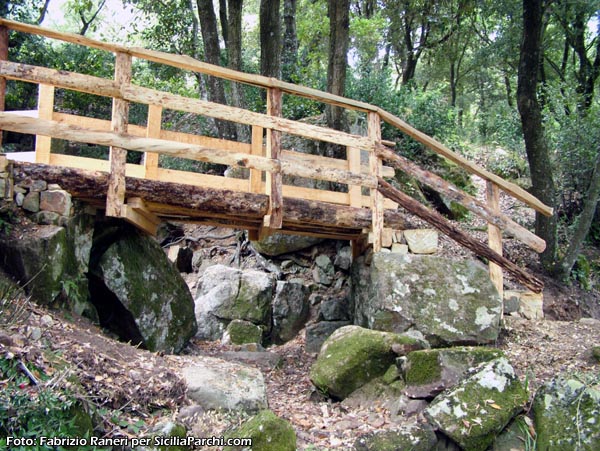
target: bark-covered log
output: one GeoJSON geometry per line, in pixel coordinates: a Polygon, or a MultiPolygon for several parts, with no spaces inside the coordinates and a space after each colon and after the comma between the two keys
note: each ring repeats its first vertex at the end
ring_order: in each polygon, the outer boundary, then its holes
{"type": "MultiPolygon", "coordinates": [[[[238,220],[246,224],[249,219],[259,219],[268,213],[268,196],[264,194],[238,192],[225,189],[213,189],[181,184],[126,177],[126,197],[141,197],[158,216],[168,216],[170,210],[174,215],[193,218],[216,217],[238,220]],[[155,208],[155,204],[161,204],[161,208],[155,208]]],[[[283,212],[284,224],[299,231],[304,223],[308,231],[315,233],[322,229],[326,236],[332,232],[338,234],[347,228],[347,234],[354,235],[371,226],[371,210],[322,202],[283,197],[283,212]]],[[[28,178],[45,180],[50,183],[57,183],[75,197],[102,202],[106,196],[108,174],[104,172],[14,161],[15,180],[20,181],[28,178]]],[[[386,210],[385,214],[386,226],[397,229],[405,229],[408,223],[399,211],[386,210]]]]}
{"type": "Polygon", "coordinates": [[[469,249],[478,255],[489,259],[503,268],[517,280],[532,291],[538,293],[542,291],[543,287],[543,282],[534,276],[528,273],[506,258],[491,249],[487,246],[468,235],[454,225],[440,214],[431,210],[409,196],[398,190],[381,178],[379,180],[379,191],[386,197],[396,202],[408,211],[424,220],[460,244],[469,249]]]}

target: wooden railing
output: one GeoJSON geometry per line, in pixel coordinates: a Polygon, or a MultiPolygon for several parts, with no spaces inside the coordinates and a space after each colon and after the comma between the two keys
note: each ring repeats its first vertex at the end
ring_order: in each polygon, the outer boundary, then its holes
{"type": "MultiPolygon", "coordinates": [[[[489,225],[489,247],[500,255],[502,250],[501,231],[506,231],[540,253],[545,247],[544,241],[500,212],[497,204],[500,189],[539,212],[551,216],[552,209],[521,188],[479,167],[393,115],[375,106],[271,78],[239,72],[201,62],[190,57],[106,43],[84,37],[11,21],[0,18],[0,27],[108,51],[115,55],[115,77],[111,79],[0,60],[0,77],[39,84],[39,101],[37,113],[0,112],[0,129],[36,135],[36,162],[47,164],[110,172],[106,210],[108,216],[129,217],[143,211],[143,206],[127,204],[124,181],[127,176],[253,193],[267,193],[271,204],[263,223],[265,232],[282,227],[283,197],[306,199],[372,209],[371,242],[376,251],[380,249],[384,225],[384,209],[396,209],[397,204],[385,198],[379,189],[381,177],[394,176],[394,169],[382,164],[386,161],[486,220],[489,225]],[[132,57],[266,89],[267,111],[262,113],[163,92],[132,84],[132,57]],[[386,122],[439,154],[486,181],[488,188],[487,204],[463,192],[448,182],[399,156],[389,148],[395,144],[382,141],[381,121],[386,122]],[[282,97],[283,93],[311,99],[366,114],[367,132],[365,137],[282,117],[282,97]],[[163,109],[186,112],[251,126],[251,143],[245,143],[171,131],[162,128],[163,109]],[[79,91],[113,99],[112,117],[110,121],[55,112],[54,98],[55,88],[79,91]],[[161,168],[158,158],[160,154],[250,169],[247,181],[161,168]],[[301,153],[282,148],[282,133],[343,146],[347,149],[345,160],[301,153]],[[51,138],[110,146],[109,161],[51,153],[51,138]],[[285,185],[283,175],[340,183],[348,186],[347,193],[285,185]],[[149,106],[146,127],[128,124],[129,106],[132,102],[149,106]],[[126,164],[126,150],[144,152],[142,164],[126,164]],[[368,165],[360,156],[364,152],[368,153],[368,165]],[[362,188],[370,189],[370,195],[363,195],[362,188]]],[[[501,292],[502,288],[502,271],[491,264],[492,278],[501,292]]]]}

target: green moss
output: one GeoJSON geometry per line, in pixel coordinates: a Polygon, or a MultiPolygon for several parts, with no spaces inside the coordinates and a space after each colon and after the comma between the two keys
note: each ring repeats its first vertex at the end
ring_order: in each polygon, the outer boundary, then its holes
{"type": "Polygon", "coordinates": [[[600,363],[600,346],[594,346],[592,349],[592,355],[598,363],[599,361],[600,363]]]}
{"type": "Polygon", "coordinates": [[[419,347],[418,341],[412,338],[396,334],[364,329],[357,326],[347,326],[337,330],[326,340],[317,359],[311,370],[310,377],[314,385],[328,395],[338,399],[342,399],[367,382],[377,377],[382,376],[395,361],[396,353],[391,349],[393,344],[409,345],[419,347]]]}
{"type": "MultiPolygon", "coordinates": [[[[170,423],[158,434],[162,437],[172,437],[185,438],[187,435],[187,431],[184,425],[178,424],[170,423]]],[[[191,449],[184,445],[162,445],[153,449],[163,451],[188,451],[191,449]]]]}
{"type": "Polygon", "coordinates": [[[405,377],[405,382],[409,385],[425,385],[431,383],[440,379],[442,369],[439,362],[439,350],[423,350],[421,351],[415,351],[408,354],[407,359],[405,377]]]}
{"type": "Polygon", "coordinates": [[[488,363],[458,385],[438,396],[426,410],[425,415],[432,424],[455,441],[463,448],[470,451],[484,451],[492,444],[496,435],[501,432],[514,416],[521,410],[528,400],[528,393],[526,389],[516,376],[513,369],[505,358],[499,358],[488,363]]]}
{"type": "Polygon", "coordinates": [[[261,343],[262,339],[262,328],[250,322],[242,320],[232,320],[226,329],[228,333],[232,344],[261,343]]]}
{"type": "Polygon", "coordinates": [[[600,449],[600,386],[600,375],[591,373],[568,376],[561,376],[547,383],[538,390],[532,407],[537,439],[537,450],[542,451],[564,451],[576,449],[583,451],[594,451],[600,449]]]}
{"type": "Polygon", "coordinates": [[[400,378],[400,373],[395,363],[391,365],[390,366],[382,378],[384,383],[390,385],[394,382],[400,378]]]}
{"type": "MultiPolygon", "coordinates": [[[[260,412],[241,426],[229,432],[225,438],[252,438],[252,451],[296,451],[296,435],[294,429],[286,420],[279,418],[270,410],[265,410],[260,412]]],[[[229,446],[230,447],[224,447],[224,451],[239,451],[245,448],[229,446]]]]}

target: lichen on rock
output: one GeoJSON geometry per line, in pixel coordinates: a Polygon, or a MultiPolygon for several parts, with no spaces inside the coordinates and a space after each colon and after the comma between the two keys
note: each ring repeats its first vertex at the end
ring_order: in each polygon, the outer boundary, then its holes
{"type": "Polygon", "coordinates": [[[464,449],[470,451],[485,451],[493,442],[495,437],[523,407],[528,399],[528,394],[526,389],[517,377],[512,367],[504,356],[482,364],[473,370],[472,374],[454,387],[437,396],[431,404],[425,411],[425,415],[432,425],[437,428],[457,443],[464,449]]]}

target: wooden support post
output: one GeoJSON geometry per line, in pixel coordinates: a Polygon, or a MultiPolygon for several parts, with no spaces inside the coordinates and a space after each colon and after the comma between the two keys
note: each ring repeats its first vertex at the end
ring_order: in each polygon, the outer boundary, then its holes
{"type": "MultiPolygon", "coordinates": [[[[110,170],[107,195],[106,210],[106,216],[119,217],[122,215],[122,210],[125,200],[125,184],[126,158],[127,152],[125,149],[117,147],[110,147],[110,170]]],[[[117,133],[126,133],[128,124],[129,103],[124,100],[113,98],[111,130],[117,133]]],[[[124,87],[130,83],[131,79],[131,56],[120,52],[116,54],[115,69],[115,81],[118,86],[124,87]]]]}
{"type": "MultiPolygon", "coordinates": [[[[348,171],[357,174],[361,174],[361,149],[352,147],[347,147],[347,157],[348,171]]],[[[361,186],[357,185],[349,185],[348,190],[348,204],[352,207],[362,207],[362,191],[361,186]]]]}
{"type": "MultiPolygon", "coordinates": [[[[488,247],[502,256],[502,230],[493,224],[488,223],[488,247]]],[[[492,182],[488,181],[486,183],[486,197],[489,208],[496,212],[500,212],[499,201],[499,187],[492,182]]],[[[503,299],[503,272],[500,266],[490,261],[489,266],[490,277],[493,283],[496,287],[500,295],[501,299],[503,299]]]]}
{"type": "MultiPolygon", "coordinates": [[[[162,112],[163,108],[161,106],[153,105],[149,105],[147,121],[146,138],[155,138],[160,139],[162,123],[162,112]]],[[[158,177],[158,173],[159,153],[145,152],[144,157],[144,162],[145,178],[156,180],[158,177]]]]}
{"type": "MultiPolygon", "coordinates": [[[[379,252],[382,247],[382,236],[384,224],[384,199],[382,194],[376,189],[371,189],[372,230],[372,238],[373,252],[379,252]]],[[[368,134],[375,146],[381,142],[381,126],[379,113],[374,112],[368,112],[368,134]]],[[[370,175],[379,177],[382,170],[382,162],[375,152],[371,151],[369,159],[370,175]]]]}
{"type": "MultiPolygon", "coordinates": [[[[54,86],[43,84],[39,84],[38,103],[38,116],[40,119],[53,120],[54,102],[55,90],[54,86]]],[[[36,135],[35,155],[36,163],[50,164],[51,142],[52,138],[49,136],[36,135]]]]}
{"type": "MultiPolygon", "coordinates": [[[[7,28],[4,26],[0,26],[0,61],[4,61],[8,60],[9,33],[7,28]]],[[[0,112],[6,111],[5,110],[6,80],[4,77],[0,77],[0,112]]],[[[0,128],[0,149],[2,146],[2,131],[0,128]]]]}
{"type": "MultiPolygon", "coordinates": [[[[282,175],[280,172],[275,173],[271,172],[266,174],[266,192],[270,197],[270,206],[269,213],[265,218],[263,226],[272,229],[278,229],[282,228],[283,212],[282,175]]],[[[281,151],[281,132],[273,129],[267,129],[266,156],[268,158],[279,160],[281,151]]],[[[267,92],[267,113],[271,116],[281,117],[282,113],[282,93],[280,89],[274,88],[269,88],[267,92]]]]}

